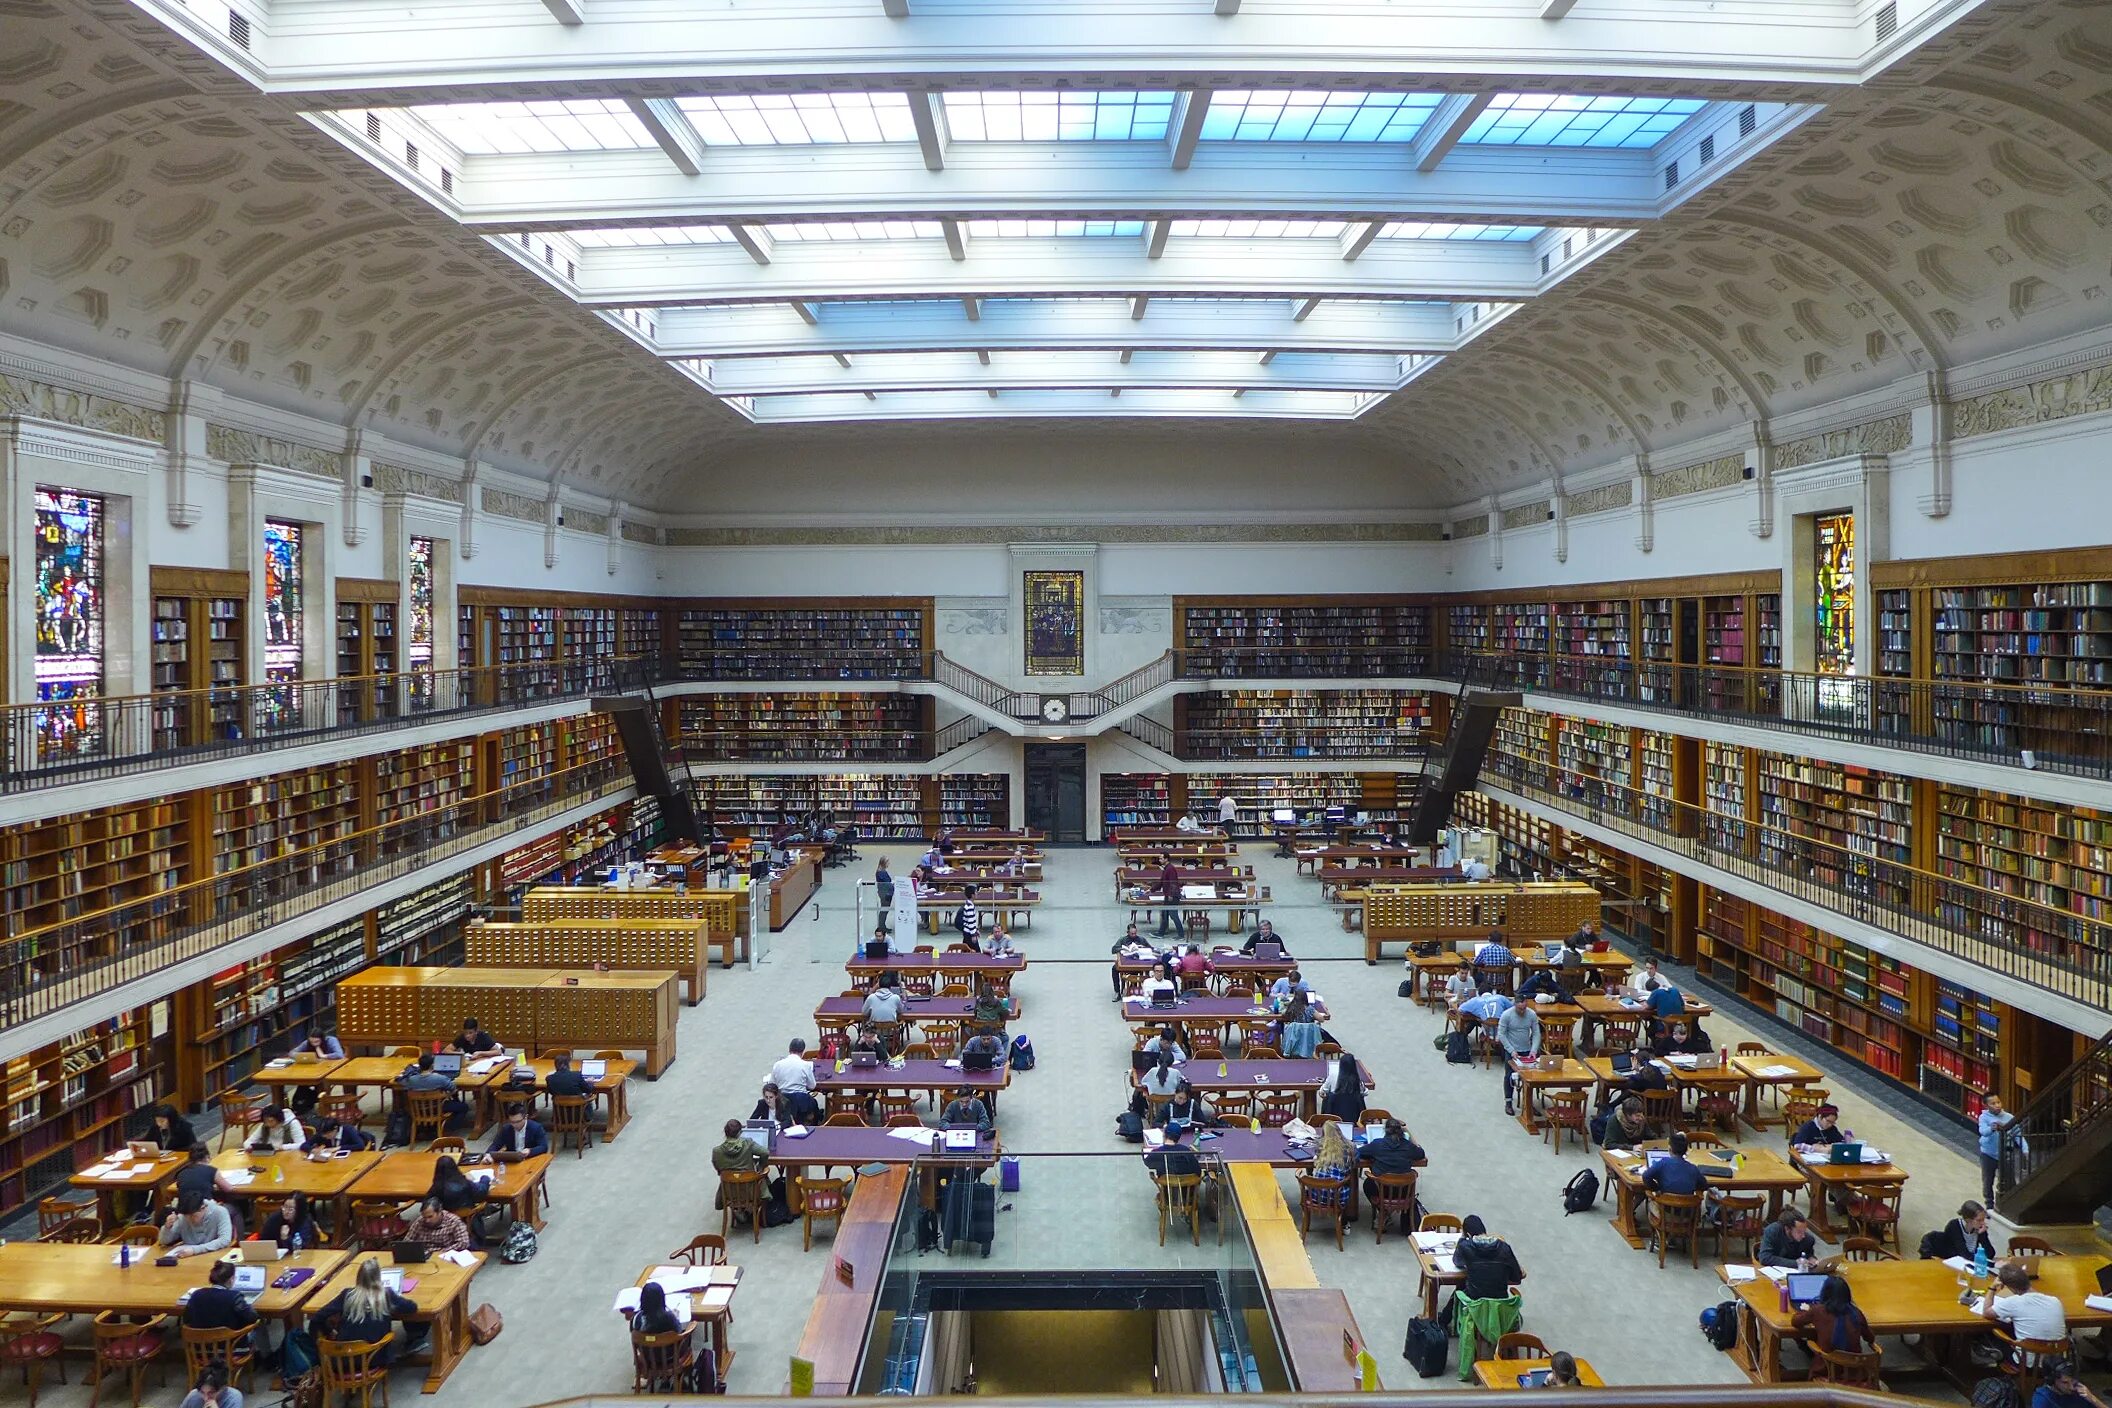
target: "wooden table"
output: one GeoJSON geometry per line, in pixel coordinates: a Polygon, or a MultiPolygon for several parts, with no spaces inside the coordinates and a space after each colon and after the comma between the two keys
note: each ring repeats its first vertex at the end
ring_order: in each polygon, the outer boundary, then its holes
{"type": "Polygon", "coordinates": [[[1223,891],[1212,885],[1213,895],[1205,898],[1182,896],[1175,900],[1163,898],[1128,899],[1130,922],[1143,926],[1140,916],[1155,910],[1174,909],[1179,910],[1190,932],[1198,928],[1208,933],[1208,914],[1213,911],[1225,911],[1227,933],[1242,932],[1244,916],[1251,912],[1258,926],[1262,908],[1273,903],[1267,886],[1242,886],[1237,892],[1223,891]]]}
{"type": "Polygon", "coordinates": [[[1301,873],[1311,872],[1331,862],[1372,860],[1382,866],[1400,863],[1413,865],[1429,855],[1428,849],[1408,846],[1348,843],[1313,848],[1299,849],[1294,852],[1297,870],[1301,873]]]}
{"type": "MultiPolygon", "coordinates": [[[[383,1155],[379,1163],[352,1186],[351,1196],[358,1201],[401,1203],[424,1199],[429,1189],[438,1155],[430,1153],[396,1152],[383,1155]]],[[[543,1229],[540,1192],[552,1159],[548,1154],[514,1162],[489,1165],[496,1173],[482,1201],[507,1204],[514,1219],[526,1221],[539,1232],[543,1229]]]]}
{"type": "MultiPolygon", "coordinates": [[[[901,1021],[906,1025],[948,1021],[968,1025],[975,1005],[974,998],[955,995],[904,999],[901,1005],[901,1021]]],[[[838,996],[824,999],[814,1010],[813,1018],[824,1040],[831,1031],[841,1032],[854,1028],[861,1023],[864,999],[838,996]]],[[[1018,998],[1007,998],[1008,1022],[1019,1016],[1018,998]]]]}
{"type": "MultiPolygon", "coordinates": [[[[1584,1014],[1585,1024],[1581,1031],[1582,1038],[1590,1044],[1595,1030],[1614,1023],[1632,1024],[1641,1039],[1647,1037],[1651,1020],[1649,1009],[1637,1000],[1633,1002],[1623,1000],[1626,996],[1625,989],[1614,992],[1595,992],[1587,990],[1576,995],[1576,1006],[1584,1014]]],[[[1696,1019],[1713,1015],[1713,1007],[1689,996],[1687,1016],[1696,1019]]]]}
{"type": "Polygon", "coordinates": [[[1462,1286],[1466,1275],[1453,1263],[1452,1254],[1459,1239],[1458,1234],[1443,1234],[1446,1240],[1435,1246],[1423,1245],[1427,1234],[1413,1233],[1410,1242],[1416,1255],[1423,1298],[1423,1316],[1432,1320],[1437,1317],[1439,1297],[1444,1288],[1462,1286]]]}
{"type": "MultiPolygon", "coordinates": [[[[979,889],[976,899],[979,912],[984,917],[1001,916],[1007,925],[1031,928],[1032,913],[1043,901],[1040,892],[1023,887],[979,889]]],[[[958,910],[966,896],[964,885],[949,893],[937,893],[920,889],[917,906],[929,932],[935,935],[941,932],[942,916],[958,910]]]]}
{"type": "MultiPolygon", "coordinates": [[[[1331,897],[1344,886],[1363,886],[1383,884],[1453,883],[1463,881],[1465,875],[1457,868],[1387,864],[1349,866],[1337,864],[1323,864],[1309,872],[1318,879],[1323,897],[1331,897]]],[[[1301,860],[1300,871],[1308,869],[1301,860]]]]}
{"type": "Polygon", "coordinates": [[[711,1276],[711,1285],[705,1289],[676,1293],[688,1299],[692,1321],[706,1331],[714,1357],[714,1369],[722,1383],[735,1356],[730,1343],[730,1329],[733,1318],[732,1300],[741,1282],[742,1268],[731,1264],[708,1267],[659,1264],[647,1265],[633,1284],[641,1289],[658,1274],[669,1272],[711,1276]],[[705,1292],[720,1286],[728,1287],[728,1296],[722,1305],[706,1305],[705,1292]]]}
{"type": "Polygon", "coordinates": [[[385,1157],[377,1152],[343,1153],[317,1160],[295,1151],[261,1154],[234,1148],[213,1157],[212,1164],[225,1174],[243,1169],[259,1170],[250,1183],[237,1188],[233,1196],[245,1199],[252,1210],[246,1226],[251,1233],[257,1232],[268,1213],[263,1206],[297,1192],[306,1196],[311,1205],[320,1203],[339,1242],[351,1225],[349,1190],[385,1157]]]}
{"type": "MultiPolygon", "coordinates": [[[[1273,1167],[1301,1169],[1311,1165],[1315,1148],[1308,1144],[1299,1152],[1292,1152],[1283,1131],[1278,1128],[1264,1128],[1256,1132],[1237,1120],[1223,1127],[1201,1131],[1183,1141],[1206,1160],[1214,1158],[1228,1165],[1247,1164],[1266,1164],[1273,1167]]],[[[1359,1184],[1368,1171],[1361,1163],[1354,1172],[1353,1181],[1359,1184]]],[[[1427,1166],[1427,1158],[1417,1164],[1418,1168],[1427,1166]]],[[[1360,1154],[1363,1144],[1355,1146],[1360,1154]]]]}
{"type": "Polygon", "coordinates": [[[897,1164],[884,1172],[857,1180],[832,1244],[833,1255],[821,1273],[819,1290],[795,1353],[815,1366],[813,1390],[817,1396],[848,1396],[856,1390],[856,1369],[866,1350],[875,1304],[880,1293],[905,1193],[910,1183],[910,1169],[897,1164]]]}
{"type": "Polygon", "coordinates": [[[1217,1032],[1245,1022],[1271,1022],[1277,1018],[1267,1006],[1246,999],[1196,992],[1182,994],[1178,1006],[1171,1008],[1153,1008],[1140,997],[1127,997],[1121,1007],[1122,1018],[1134,1028],[1158,1028],[1169,1026],[1191,1031],[1198,1028],[1217,1032]]]}
{"type": "Polygon", "coordinates": [[[643,1050],[648,1078],[656,1078],[677,1055],[678,975],[674,970],[604,972],[533,967],[452,968],[384,965],[349,975],[337,984],[339,1035],[347,1043],[420,1045],[438,1033],[457,1031],[466,1017],[477,1016],[497,1038],[528,1052],[558,1048],[643,1050]]]}
{"type": "Polygon", "coordinates": [[[859,955],[846,961],[845,970],[861,987],[870,987],[882,973],[894,972],[906,978],[927,976],[936,982],[959,978],[972,983],[987,977],[999,993],[1008,992],[1010,980],[1027,968],[1027,957],[1018,954],[1000,957],[977,954],[929,954],[892,954],[884,959],[871,959],[859,955]]]}
{"type": "MultiPolygon", "coordinates": [[[[627,1082],[638,1068],[638,1063],[627,1058],[603,1058],[606,1069],[601,1080],[589,1084],[591,1092],[607,1101],[609,1114],[605,1127],[595,1131],[603,1139],[612,1143],[628,1122],[627,1082]]],[[[494,1103],[507,1090],[527,1089],[539,1093],[547,1092],[547,1079],[555,1071],[555,1060],[547,1056],[530,1059],[518,1058],[485,1088],[494,1103]],[[526,1086],[511,1079],[512,1072],[524,1066],[534,1073],[535,1080],[526,1086]]],[[[575,1056],[572,1069],[578,1072],[580,1060],[575,1056]]]]}
{"type": "Polygon", "coordinates": [[[1826,1078],[1817,1068],[1795,1057],[1769,1053],[1761,1055],[1735,1056],[1731,1058],[1731,1065],[1744,1073],[1748,1079],[1745,1120],[1754,1129],[1764,1129],[1768,1124],[1785,1124],[1785,1117],[1779,1113],[1770,1117],[1763,1114],[1760,1099],[1762,1088],[1821,1083],[1826,1078]]]}
{"type": "Polygon", "coordinates": [[[1010,1085],[1010,1063],[1002,1063],[992,1071],[968,1072],[938,1060],[910,1060],[893,1067],[885,1063],[865,1070],[829,1062],[815,1062],[815,1096],[823,1097],[833,1093],[871,1094],[883,1091],[925,1091],[934,1097],[945,1096],[964,1086],[987,1098],[1010,1085]]]}
{"type": "Polygon", "coordinates": [[[1596,1076],[1584,1063],[1572,1057],[1565,1057],[1552,1069],[1544,1068],[1538,1063],[1516,1069],[1516,1079],[1519,1089],[1517,1120],[1529,1135],[1540,1135],[1543,1128],[1539,1118],[1538,1097],[1543,1092],[1555,1090],[1586,1090],[1594,1084],[1596,1076]]]}
{"type": "MultiPolygon", "coordinates": [[[[1287,955],[1277,959],[1260,959],[1231,951],[1223,953],[1212,952],[1209,956],[1213,971],[1212,984],[1220,994],[1238,986],[1257,993],[1298,966],[1297,960],[1287,955]]],[[[1126,981],[1132,978],[1140,981],[1157,967],[1157,960],[1150,958],[1123,958],[1114,965],[1126,981]]]]}
{"type": "Polygon", "coordinates": [[[342,1058],[320,1058],[312,1061],[268,1062],[249,1073],[246,1083],[264,1086],[273,1092],[272,1103],[287,1104],[286,1091],[306,1087],[332,1085],[331,1073],[344,1063],[342,1058]]]}
{"type": "MultiPolygon", "coordinates": [[[[401,1293],[417,1307],[405,1320],[429,1326],[427,1343],[417,1354],[399,1354],[394,1362],[429,1365],[422,1392],[436,1393],[471,1347],[468,1329],[468,1298],[472,1280],[487,1262],[487,1255],[473,1252],[474,1264],[466,1267],[438,1258],[402,1267],[408,1288],[401,1293]]],[[[346,1256],[344,1264],[306,1304],[310,1315],[318,1314],[338,1296],[354,1286],[360,1265],[369,1255],[356,1253],[346,1256]]],[[[394,1264],[389,1259],[377,1257],[385,1267],[394,1264]]]]}
{"type": "Polygon", "coordinates": [[[1471,973],[1471,960],[1448,948],[1435,954],[1425,955],[1410,954],[1407,960],[1414,999],[1434,1007],[1443,1003],[1442,986],[1453,973],[1466,966],[1471,973]]]}
{"type": "MultiPolygon", "coordinates": [[[[136,1248],[129,1268],[115,1265],[116,1248],[110,1243],[72,1244],[40,1242],[13,1242],[0,1247],[0,1307],[31,1312],[92,1315],[108,1309],[125,1315],[180,1314],[184,1295],[207,1284],[218,1255],[187,1257],[172,1266],[156,1266],[154,1250],[136,1248]]],[[[298,1317],[327,1279],[349,1258],[344,1251],[310,1249],[267,1265],[267,1289],[251,1304],[261,1318],[289,1320],[298,1317]],[[281,1290],[268,1283],[295,1267],[309,1267],[317,1273],[296,1287],[281,1290]]]]}
{"type": "MultiPolygon", "coordinates": [[[[1784,1199],[1804,1185],[1803,1176],[1780,1155],[1770,1150],[1738,1151],[1695,1148],[1689,1150],[1689,1160],[1704,1170],[1729,1169],[1726,1175],[1709,1177],[1708,1188],[1731,1193],[1765,1193],[1768,1198],[1767,1212],[1770,1219],[1780,1212],[1784,1199]]],[[[1646,1195],[1642,1183],[1643,1161],[1639,1154],[1631,1151],[1601,1149],[1600,1154],[1616,1200],[1612,1226],[1634,1249],[1641,1249],[1647,1240],[1635,1215],[1646,1195]]],[[[1660,1139],[1641,1146],[1645,1150],[1663,1150],[1670,1146],[1660,1139]]]]}
{"type": "Polygon", "coordinates": [[[1229,1094],[1247,1096],[1290,1091],[1302,1096],[1302,1112],[1308,1117],[1316,1110],[1318,1093],[1327,1075],[1328,1060],[1314,1059],[1191,1061],[1181,1067],[1181,1075],[1207,1100],[1229,1094]]]}
{"type": "Polygon", "coordinates": [[[1857,1187],[1874,1183],[1905,1182],[1909,1175],[1893,1163],[1836,1165],[1825,1162],[1823,1156],[1807,1158],[1802,1151],[1791,1150],[1791,1161],[1805,1176],[1810,1186],[1811,1225],[1818,1236],[1830,1243],[1836,1240],[1839,1231],[1831,1223],[1831,1194],[1847,1195],[1857,1187]]]}
{"type": "MultiPolygon", "coordinates": [[[[1987,1332],[1991,1323],[1978,1314],[1978,1299],[1970,1306],[1960,1305],[1959,1275],[1939,1260],[1845,1261],[1836,1270],[1848,1280],[1853,1297],[1877,1337],[1918,1334],[1929,1340],[1950,1341],[1954,1357],[1971,1340],[1987,1332]]],[[[1762,1276],[1733,1288],[1745,1308],[1745,1325],[1732,1355],[1756,1383],[1776,1383],[1789,1379],[1779,1356],[1782,1343],[1797,1334],[1791,1327],[1792,1311],[1783,1309],[1777,1283],[1762,1276]]],[[[2095,1294],[2097,1270],[2109,1264],[2104,1256],[2035,1257],[2037,1276],[2032,1288],[2060,1298],[2071,1334],[2112,1326],[2112,1314],[2085,1306],[2085,1296],[2095,1294]]],[[[1937,1347],[1924,1343],[1924,1355],[1939,1363],[1937,1347]]],[[[1966,1380],[1990,1371],[1962,1366],[1966,1380]]]]}
{"type": "MultiPolygon", "coordinates": [[[[1476,1380],[1482,1387],[1500,1390],[1514,1390],[1524,1387],[1520,1380],[1522,1376],[1551,1369],[1552,1359],[1532,1359],[1476,1360],[1473,1367],[1476,1380]]],[[[1587,1360],[1573,1356],[1579,1385],[1598,1389],[1607,1385],[1587,1360]]]]}
{"type": "Polygon", "coordinates": [[[100,1219],[107,1235],[124,1224],[123,1203],[128,1195],[140,1195],[151,1202],[165,1184],[169,1183],[187,1162],[187,1155],[180,1153],[165,1153],[152,1160],[133,1159],[128,1154],[121,1159],[108,1155],[103,1163],[118,1163],[129,1169],[144,1166],[143,1171],[113,1178],[91,1177],[84,1171],[73,1174],[68,1180],[69,1187],[94,1189],[100,1219]]]}
{"type": "MultiPolygon", "coordinates": [[[[1670,1088],[1681,1095],[1692,1091],[1697,1101],[1707,1094],[1719,1094],[1732,1098],[1734,1111],[1742,1107],[1750,1095],[1750,1077],[1733,1063],[1725,1063],[1701,1069],[1668,1062],[1666,1067],[1670,1088]]],[[[1737,1138],[1736,1117],[1734,1112],[1730,1132],[1733,1138],[1737,1138]]]]}
{"type": "MultiPolygon", "coordinates": [[[[1633,965],[1625,954],[1610,950],[1605,952],[1586,952],[1582,954],[1584,972],[1600,977],[1601,983],[1617,986],[1633,965]]],[[[1517,967],[1527,973],[1538,971],[1559,971],[1563,965],[1560,956],[1551,959],[1545,956],[1545,949],[1539,946],[1511,948],[1517,967]]]]}
{"type": "MultiPolygon", "coordinates": [[[[856,1167],[867,1163],[903,1164],[947,1158],[975,1166],[986,1166],[995,1161],[999,1151],[994,1135],[981,1136],[974,1151],[950,1151],[934,1148],[931,1142],[913,1142],[896,1136],[893,1130],[867,1127],[821,1126],[796,1139],[779,1132],[773,1135],[768,1161],[789,1171],[818,1167],[856,1167]]],[[[934,1127],[928,1131],[935,1138],[941,1132],[934,1127]]]]}
{"type": "MultiPolygon", "coordinates": [[[[332,1071],[326,1083],[333,1087],[352,1090],[355,1095],[363,1088],[374,1087],[384,1092],[381,1104],[384,1111],[401,1094],[397,1084],[407,1067],[416,1063],[411,1059],[394,1056],[353,1057],[338,1064],[332,1071]]],[[[483,1074],[471,1074],[466,1069],[453,1077],[457,1093],[467,1099],[474,1114],[469,1137],[475,1138],[488,1128],[490,1108],[483,1096],[488,1087],[505,1079],[507,1069],[503,1065],[483,1074]]]]}

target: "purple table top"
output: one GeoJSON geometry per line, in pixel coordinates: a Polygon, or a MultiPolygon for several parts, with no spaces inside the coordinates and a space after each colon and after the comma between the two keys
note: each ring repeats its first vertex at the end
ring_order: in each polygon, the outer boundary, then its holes
{"type": "MultiPolygon", "coordinates": [[[[1297,965],[1297,960],[1288,954],[1279,959],[1264,959],[1238,954],[1212,954],[1207,955],[1214,969],[1220,973],[1252,973],[1257,975],[1280,974],[1297,965]]],[[[1148,972],[1156,966],[1158,960],[1153,958],[1125,958],[1118,960],[1117,966],[1124,972],[1148,972]]]]}
{"type": "Polygon", "coordinates": [[[1248,1018],[1263,1020],[1273,1016],[1265,1007],[1259,1010],[1247,1000],[1199,993],[1188,993],[1176,1007],[1154,1009],[1139,1001],[1124,1000],[1123,1011],[1124,1020],[1134,1023],[1178,1022],[1202,1020],[1223,1022],[1248,1018]]]}
{"type": "Polygon", "coordinates": [[[1017,954],[1007,957],[961,954],[927,954],[903,953],[894,954],[883,960],[854,957],[846,961],[846,971],[857,973],[877,973],[892,969],[900,971],[958,971],[963,972],[986,971],[1023,971],[1027,965],[1026,956],[1017,954]]]}
{"type": "MultiPolygon", "coordinates": [[[[954,997],[906,998],[902,1004],[903,1019],[910,1021],[935,1020],[967,1020],[972,1013],[975,1002],[970,998],[954,997]]],[[[839,996],[825,999],[816,1007],[816,1017],[857,1018],[863,1010],[863,998],[839,996]]]]}
{"type": "MultiPolygon", "coordinates": [[[[771,1162],[781,1164],[859,1164],[873,1162],[904,1163],[931,1155],[930,1147],[894,1137],[890,1129],[839,1127],[815,1127],[805,1137],[794,1139],[778,1134],[773,1141],[771,1162]]],[[[976,1153],[986,1158],[995,1158],[995,1142],[986,1135],[979,1143],[976,1153]]],[[[970,1157],[964,1151],[951,1157],[970,1157]]]]}
{"type": "Polygon", "coordinates": [[[1326,1079],[1328,1061],[1315,1059],[1239,1060],[1222,1061],[1192,1060],[1181,1067],[1181,1073],[1197,1091],[1236,1090],[1242,1091],[1284,1089],[1299,1091],[1316,1090],[1326,1079]],[[1225,1075],[1218,1075],[1220,1065],[1225,1068],[1225,1075]],[[1257,1085],[1257,1078],[1266,1080],[1257,1085]]]}
{"type": "MultiPolygon", "coordinates": [[[[1001,1089],[1009,1085],[1009,1066],[986,1072],[965,1072],[935,1060],[912,1060],[894,1068],[883,1065],[874,1068],[837,1071],[825,1063],[816,1063],[816,1089],[864,1089],[868,1090],[954,1087],[963,1085],[981,1089],[1001,1089]]],[[[1311,1062],[1316,1067],[1323,1063],[1311,1062]]]]}

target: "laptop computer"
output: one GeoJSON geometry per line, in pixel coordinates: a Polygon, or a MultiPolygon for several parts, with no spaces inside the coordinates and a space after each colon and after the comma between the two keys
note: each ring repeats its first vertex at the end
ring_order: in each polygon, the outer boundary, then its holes
{"type": "Polygon", "coordinates": [[[413,1241],[405,1240],[391,1243],[389,1249],[393,1262],[398,1265],[422,1263],[429,1260],[430,1250],[425,1244],[413,1241]]]}
{"type": "Polygon", "coordinates": [[[997,1067],[997,1053],[985,1050],[963,1052],[961,1069],[965,1072],[989,1072],[997,1067]]]}
{"type": "Polygon", "coordinates": [[[1169,1010],[1178,1007],[1180,1001],[1178,992],[1161,987],[1154,990],[1149,1001],[1149,1006],[1155,1010],[1169,1010]]]}
{"type": "Polygon", "coordinates": [[[2100,1293],[2112,1297],[2112,1262],[2097,1269],[2096,1276],[2100,1293]]]}
{"type": "Polygon", "coordinates": [[[1625,1076],[1633,1072],[1635,1065],[1635,1057],[1629,1052],[1616,1052],[1610,1056],[1611,1069],[1616,1074],[1625,1076]]]}
{"type": "Polygon", "coordinates": [[[235,1267],[232,1289],[249,1299],[254,1299],[262,1294],[267,1284],[267,1274],[262,1265],[244,1264],[235,1267]]]}
{"type": "Polygon", "coordinates": [[[870,1050],[862,1049],[852,1052],[850,1059],[851,1068],[859,1070],[868,1070],[876,1068],[879,1064],[878,1054],[870,1050]]]}
{"type": "Polygon", "coordinates": [[[742,1137],[766,1152],[770,1151],[776,1126],[774,1120],[749,1120],[743,1123],[742,1137]]]}
{"type": "Polygon", "coordinates": [[[158,1159],[163,1151],[155,1141],[136,1139],[128,1141],[127,1151],[133,1159],[158,1159]]]}
{"type": "Polygon", "coordinates": [[[457,1052],[444,1052],[435,1054],[432,1062],[435,1073],[452,1077],[460,1074],[464,1064],[464,1056],[457,1052]]]}
{"type": "Polygon", "coordinates": [[[1674,1157],[1668,1150],[1651,1150],[1646,1153],[1644,1172],[1646,1173],[1661,1163],[1674,1157]]]}
{"type": "Polygon", "coordinates": [[[400,1295],[405,1278],[404,1272],[400,1269],[391,1267],[381,1268],[381,1277],[385,1290],[400,1295]]]}
{"type": "Polygon", "coordinates": [[[1815,1302],[1819,1299],[1828,1278],[1828,1273],[1791,1273],[1786,1280],[1787,1299],[1794,1308],[1815,1302]]]}
{"type": "Polygon", "coordinates": [[[873,961],[884,961],[889,957],[890,949],[887,940],[869,940],[864,944],[862,952],[865,959],[873,961]]]}
{"type": "Polygon", "coordinates": [[[1840,1141],[1829,1146],[1828,1162],[1835,1165],[1858,1164],[1862,1162],[1863,1146],[1859,1141],[1840,1141]]]}
{"type": "Polygon", "coordinates": [[[584,1080],[590,1083],[598,1082],[607,1076],[608,1066],[606,1059],[589,1059],[581,1061],[578,1065],[578,1072],[584,1080]]]}
{"type": "Polygon", "coordinates": [[[1285,955],[1282,945],[1278,942],[1270,941],[1263,941],[1255,945],[1252,956],[1257,959],[1268,961],[1275,961],[1283,959],[1285,955]]]}
{"type": "Polygon", "coordinates": [[[1525,1389],[1533,1389],[1545,1387],[1552,1376],[1552,1368],[1539,1368],[1517,1375],[1518,1387],[1525,1389]]]}

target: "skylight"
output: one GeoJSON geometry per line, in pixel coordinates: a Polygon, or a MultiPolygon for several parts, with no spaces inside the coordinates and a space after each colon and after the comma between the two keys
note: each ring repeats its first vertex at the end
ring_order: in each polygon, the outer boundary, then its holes
{"type": "Polygon", "coordinates": [[[947,92],[942,96],[950,136],[957,141],[1088,141],[1163,140],[1167,134],[1175,97],[1173,92],[1112,90],[1103,92],[1043,91],[1006,92],[992,91],[947,92]]]}
{"type": "Polygon", "coordinates": [[[1140,237],[1146,223],[1140,220],[985,219],[965,221],[965,227],[972,238],[1140,237]]]}
{"type": "Polygon", "coordinates": [[[943,226],[938,220],[859,220],[850,221],[773,223],[763,227],[774,241],[813,242],[838,242],[873,240],[943,239],[943,226]]]}
{"type": "Polygon", "coordinates": [[[1480,241],[1485,242],[1514,241],[1529,241],[1543,232],[1544,227],[1519,225],[1484,225],[1397,221],[1388,223],[1380,230],[1379,239],[1480,241]]]}
{"type": "Polygon", "coordinates": [[[464,155],[579,152],[649,148],[657,142],[620,99],[565,99],[522,102],[465,103],[416,106],[408,110],[464,155]]]}
{"type": "Polygon", "coordinates": [[[1170,235],[1214,238],[1337,238],[1347,227],[1347,222],[1336,220],[1213,219],[1209,220],[1174,220],[1170,235]]]}
{"type": "Polygon", "coordinates": [[[1706,105],[1705,100],[1637,97],[1592,97],[1546,94],[1498,94],[1461,138],[1467,144],[1534,146],[1577,146],[1601,148],[1651,148],[1706,105]]]}
{"type": "Polygon", "coordinates": [[[724,226],[705,225],[600,228],[563,231],[562,236],[582,248],[608,248],[733,243],[733,236],[724,226]]]}
{"type": "Polygon", "coordinates": [[[1404,142],[1412,140],[1442,100],[1441,95],[1417,93],[1369,93],[1291,90],[1224,90],[1213,93],[1201,130],[1202,140],[1341,142],[1404,142]]]}
{"type": "Polygon", "coordinates": [[[819,93],[815,94],[696,96],[674,100],[707,145],[749,146],[913,142],[917,140],[907,95],[898,93],[819,93]]]}

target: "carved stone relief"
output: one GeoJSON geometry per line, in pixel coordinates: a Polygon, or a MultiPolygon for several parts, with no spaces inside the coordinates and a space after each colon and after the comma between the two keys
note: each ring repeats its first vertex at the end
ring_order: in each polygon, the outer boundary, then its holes
{"type": "Polygon", "coordinates": [[[1952,430],[1954,438],[1963,439],[2112,409],[2112,365],[2103,365],[1954,402],[1952,406],[1952,430]]]}
{"type": "Polygon", "coordinates": [[[159,443],[165,437],[166,417],[163,411],[15,376],[0,374],[0,414],[34,417],[159,443]]]}
{"type": "Polygon", "coordinates": [[[284,439],[208,422],[206,440],[207,454],[229,464],[263,464],[334,481],[342,477],[343,458],[338,452],[321,450],[284,439]]]}
{"type": "Polygon", "coordinates": [[[1744,456],[1738,453],[1652,475],[1652,500],[1670,499],[1740,483],[1746,466],[1744,456]]]}
{"type": "Polygon", "coordinates": [[[1633,500],[1634,480],[1623,479],[1571,495],[1568,500],[1568,516],[1572,518],[1629,506],[1633,500]]]}

